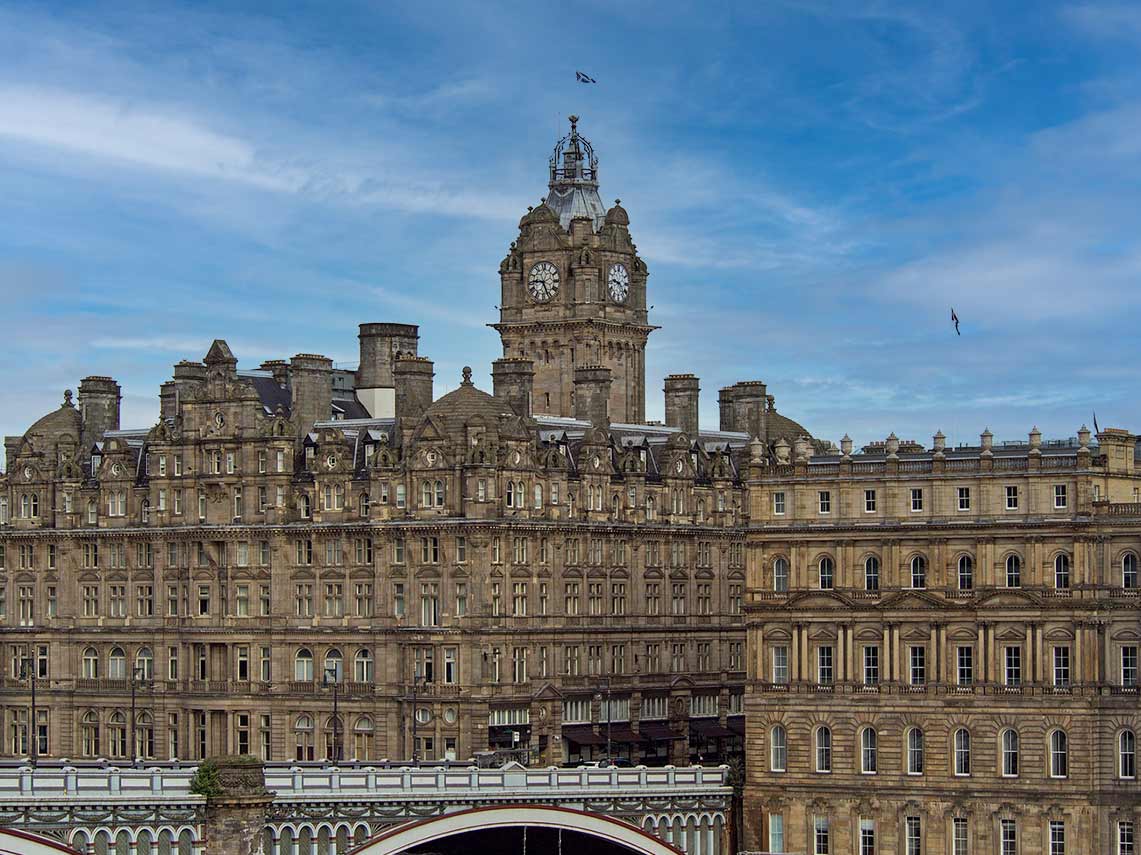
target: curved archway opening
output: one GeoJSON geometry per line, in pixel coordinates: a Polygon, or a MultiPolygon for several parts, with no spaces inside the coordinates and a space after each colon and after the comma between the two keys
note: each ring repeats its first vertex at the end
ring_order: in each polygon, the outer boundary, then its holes
{"type": "Polygon", "coordinates": [[[77,850],[64,844],[57,840],[36,833],[14,828],[0,828],[0,855],[79,855],[77,850]]]}
{"type": "Polygon", "coordinates": [[[537,855],[578,855],[583,852],[602,855],[683,855],[682,850],[632,825],[610,817],[564,807],[529,805],[507,805],[475,808],[402,825],[382,833],[353,850],[353,855],[451,855],[474,852],[533,853],[537,855]]]}

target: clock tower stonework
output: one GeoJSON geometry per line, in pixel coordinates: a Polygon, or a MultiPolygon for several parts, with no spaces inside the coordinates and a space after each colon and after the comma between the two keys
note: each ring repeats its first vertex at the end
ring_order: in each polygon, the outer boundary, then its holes
{"type": "Polygon", "coordinates": [[[550,160],[549,192],[539,206],[528,210],[519,223],[519,235],[500,266],[501,286],[500,321],[492,325],[501,335],[504,357],[531,358],[535,368],[532,408],[536,414],[574,416],[574,369],[597,365],[610,370],[611,382],[607,416],[612,423],[645,423],[645,344],[654,327],[648,324],[646,297],[647,266],[639,257],[629,232],[629,217],[618,201],[606,211],[598,194],[598,161],[589,142],[577,132],[577,117],[570,116],[571,130],[556,145],[550,160]]]}

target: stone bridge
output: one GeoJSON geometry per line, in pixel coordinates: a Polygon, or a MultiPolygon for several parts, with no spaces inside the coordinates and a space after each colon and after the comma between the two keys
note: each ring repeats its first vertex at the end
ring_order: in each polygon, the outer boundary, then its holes
{"type": "Polygon", "coordinates": [[[250,763],[246,757],[238,763],[219,762],[221,789],[207,796],[192,793],[193,764],[157,763],[137,767],[40,762],[39,766],[0,767],[0,826],[40,835],[86,855],[259,855],[341,855],[361,846],[367,855],[400,852],[445,837],[492,825],[558,829],[605,838],[622,852],[684,852],[690,855],[728,855],[731,796],[727,767],[601,768],[527,768],[514,763],[495,769],[453,764],[420,767],[371,765],[335,766],[250,763]]]}

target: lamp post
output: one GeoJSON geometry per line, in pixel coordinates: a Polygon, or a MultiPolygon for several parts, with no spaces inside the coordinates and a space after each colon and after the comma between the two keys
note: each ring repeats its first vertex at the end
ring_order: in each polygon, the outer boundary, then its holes
{"type": "Polygon", "coordinates": [[[604,699],[606,708],[606,758],[608,763],[612,762],[611,752],[612,748],[612,732],[611,728],[612,716],[610,685],[610,680],[607,676],[600,681],[605,693],[600,692],[598,696],[600,700],[604,699]]]}
{"type": "Polygon", "coordinates": [[[24,656],[21,661],[21,668],[20,677],[29,681],[31,697],[31,703],[29,727],[30,747],[29,760],[31,767],[36,767],[38,759],[38,738],[37,727],[38,723],[37,714],[36,686],[37,682],[31,656],[24,656]]]}
{"type": "Polygon", "coordinates": [[[130,739],[130,758],[133,766],[137,761],[137,754],[138,740],[136,694],[138,684],[142,682],[149,686],[150,678],[147,674],[147,669],[141,665],[135,665],[132,669],[130,683],[130,697],[131,707],[130,720],[131,724],[130,739]]]}
{"type": "MultiPolygon", "coordinates": [[[[413,765],[419,766],[418,741],[418,726],[417,705],[418,689],[422,676],[414,671],[412,685],[412,755],[411,757],[413,765]]],[[[426,675],[423,676],[426,683],[426,675]]]]}
{"type": "Polygon", "coordinates": [[[323,683],[327,688],[331,683],[333,696],[333,743],[331,760],[335,763],[339,763],[341,759],[340,726],[339,713],[339,688],[340,676],[338,666],[325,666],[323,674],[323,683]]]}

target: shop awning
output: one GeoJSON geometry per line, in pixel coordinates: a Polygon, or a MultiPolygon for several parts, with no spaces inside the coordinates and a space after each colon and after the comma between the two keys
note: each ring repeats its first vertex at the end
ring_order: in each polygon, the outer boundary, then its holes
{"type": "MultiPolygon", "coordinates": [[[[638,744],[649,741],[646,737],[639,733],[635,733],[627,723],[611,725],[610,732],[610,741],[629,744],[638,744]]],[[[607,729],[605,724],[599,726],[600,735],[605,738],[607,734],[607,729]]]]}
{"type": "Polygon", "coordinates": [[[693,735],[705,738],[721,738],[738,736],[738,734],[720,724],[717,719],[713,718],[707,719],[691,719],[690,724],[690,730],[693,735]]]}
{"type": "Polygon", "coordinates": [[[595,733],[591,725],[572,725],[562,727],[562,736],[568,740],[576,744],[589,746],[606,745],[606,740],[605,734],[601,735],[595,733]]]}
{"type": "Polygon", "coordinates": [[[642,722],[639,728],[641,736],[648,741],[670,741],[679,737],[670,728],[667,722],[642,722]]]}

